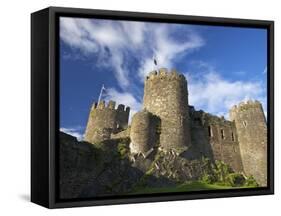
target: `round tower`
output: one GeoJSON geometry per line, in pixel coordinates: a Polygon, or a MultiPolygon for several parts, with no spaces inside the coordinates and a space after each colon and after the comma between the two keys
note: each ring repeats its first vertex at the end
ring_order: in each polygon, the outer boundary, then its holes
{"type": "Polygon", "coordinates": [[[157,118],[150,113],[145,110],[138,112],[133,116],[131,126],[130,132],[130,136],[131,140],[130,149],[132,153],[145,153],[155,146],[156,143],[158,138],[157,137],[157,118]]]}
{"type": "Polygon", "coordinates": [[[129,111],[130,110],[128,106],[125,110],[125,106],[121,104],[115,110],[115,102],[110,100],[106,107],[105,101],[101,101],[100,103],[93,103],[90,112],[86,129],[84,136],[84,140],[91,143],[95,143],[110,139],[111,133],[119,131],[126,128],[128,124],[129,111]]]}
{"type": "Polygon", "coordinates": [[[144,90],[143,105],[146,110],[157,116],[161,119],[161,123],[160,146],[166,149],[172,149],[181,151],[186,149],[190,144],[189,116],[188,107],[188,99],[187,82],[184,76],[178,73],[174,70],[168,73],[167,69],[162,68],[158,71],[153,71],[146,77],[144,90]]]}
{"type": "Polygon", "coordinates": [[[248,101],[241,103],[237,106],[232,107],[230,111],[230,118],[235,124],[237,132],[241,155],[243,166],[244,171],[246,175],[253,175],[254,177],[261,186],[267,186],[267,126],[265,117],[261,103],[257,101],[248,101]]]}

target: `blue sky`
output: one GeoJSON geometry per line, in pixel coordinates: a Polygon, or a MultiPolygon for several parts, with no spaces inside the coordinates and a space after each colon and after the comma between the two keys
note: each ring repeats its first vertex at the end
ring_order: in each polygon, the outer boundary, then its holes
{"type": "Polygon", "coordinates": [[[224,115],[227,119],[229,108],[242,101],[249,99],[256,99],[262,102],[265,112],[266,108],[267,46],[267,35],[265,29],[205,26],[199,25],[171,24],[144,22],[120,21],[93,19],[86,19],[61,17],[60,22],[60,129],[81,139],[85,129],[90,108],[93,102],[98,100],[99,93],[102,85],[107,89],[103,97],[106,101],[113,100],[131,107],[131,116],[142,108],[143,86],[144,77],[155,68],[153,64],[153,57],[157,59],[159,67],[175,68],[186,76],[188,82],[189,98],[189,104],[194,105],[197,110],[201,109],[207,112],[217,115],[224,115]]]}

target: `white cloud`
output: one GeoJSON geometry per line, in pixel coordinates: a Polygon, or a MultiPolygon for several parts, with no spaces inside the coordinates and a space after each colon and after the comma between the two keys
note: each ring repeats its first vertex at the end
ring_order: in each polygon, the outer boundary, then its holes
{"type": "Polygon", "coordinates": [[[62,127],[61,129],[60,127],[60,131],[61,131],[77,138],[78,142],[79,141],[83,140],[83,134],[79,131],[83,128],[79,127],[67,128],[62,127]]]}
{"type": "Polygon", "coordinates": [[[219,75],[219,74],[212,66],[202,62],[201,66],[205,68],[205,71],[196,74],[189,72],[185,74],[189,83],[188,87],[189,91],[189,104],[194,105],[196,109],[202,109],[213,114],[219,115],[223,115],[228,119],[228,112],[230,108],[234,105],[246,100],[253,99],[259,100],[263,105],[264,110],[266,114],[266,89],[261,82],[239,81],[233,81],[225,79],[219,75]]]}
{"type": "Polygon", "coordinates": [[[149,23],[142,22],[102,20],[75,18],[60,18],[60,36],[63,41],[70,46],[79,50],[84,55],[97,54],[98,66],[105,67],[109,67],[113,68],[117,80],[120,87],[125,91],[130,84],[130,80],[132,76],[138,76],[142,82],[145,75],[154,69],[153,60],[154,55],[157,59],[158,63],[160,67],[166,67],[171,68],[176,57],[179,58],[180,54],[187,53],[203,45],[204,40],[187,26],[180,29],[179,25],[173,24],[149,23]],[[132,58],[137,59],[141,66],[136,70],[137,74],[133,71],[129,71],[128,63],[132,58]],[[177,40],[174,39],[175,34],[177,36],[177,40]]]}
{"type": "MultiPolygon", "coordinates": [[[[203,46],[205,42],[191,27],[185,26],[167,24],[124,21],[96,20],[72,18],[61,18],[61,29],[60,36],[63,41],[70,46],[79,50],[84,55],[90,58],[93,53],[98,60],[98,66],[113,69],[117,81],[123,91],[118,91],[114,88],[109,88],[105,97],[106,100],[113,100],[117,102],[131,107],[131,111],[130,118],[137,111],[141,110],[141,103],[132,93],[137,93],[128,91],[134,89],[136,80],[131,80],[136,76],[141,83],[147,74],[155,68],[153,61],[154,56],[157,60],[159,67],[173,68],[175,62],[183,56],[203,46]],[[128,67],[131,59],[137,60],[139,67],[134,71],[128,67]]],[[[200,72],[194,71],[185,73],[188,79],[189,87],[189,103],[199,109],[203,109],[208,112],[218,115],[225,115],[227,118],[228,109],[235,104],[247,99],[256,99],[262,102],[265,112],[266,112],[266,89],[261,82],[253,81],[236,81],[228,80],[221,76],[212,65],[200,61],[196,63],[200,72]]],[[[237,74],[243,75],[247,71],[237,71],[237,74]]],[[[265,66],[264,73],[268,70],[265,66]]]]}
{"type": "Polygon", "coordinates": [[[137,112],[141,110],[142,105],[141,102],[137,101],[134,96],[130,93],[126,92],[120,92],[113,88],[106,89],[105,100],[112,100],[119,104],[123,104],[130,107],[130,111],[129,122],[131,121],[131,117],[137,112]]]}
{"type": "MultiPolygon", "coordinates": [[[[145,23],[141,22],[121,22],[122,28],[123,32],[124,30],[124,35],[129,42],[131,47],[132,45],[136,48],[141,48],[139,47],[143,44],[146,31],[146,27],[145,23]]],[[[128,45],[128,42],[127,43],[128,45]]]]}
{"type": "Polygon", "coordinates": [[[152,41],[153,41],[150,45],[153,51],[152,53],[142,60],[141,65],[142,65],[139,69],[139,75],[142,80],[149,72],[155,68],[153,61],[154,56],[157,60],[157,64],[161,67],[172,68],[174,59],[180,57],[180,54],[189,52],[204,45],[204,42],[202,38],[194,32],[188,29],[184,32],[180,32],[185,36],[181,41],[177,41],[172,38],[171,35],[178,28],[171,28],[167,25],[160,26],[154,29],[151,33],[152,41]]]}
{"type": "Polygon", "coordinates": [[[60,36],[63,41],[72,47],[80,49],[83,53],[85,53],[96,52],[98,49],[97,44],[92,42],[88,37],[88,32],[78,24],[87,20],[78,19],[66,18],[61,18],[60,21],[60,36]]]}
{"type": "Polygon", "coordinates": [[[60,36],[63,41],[67,44],[76,49],[80,50],[83,55],[98,54],[99,63],[98,66],[110,67],[114,68],[116,78],[120,86],[124,88],[128,86],[129,82],[127,78],[128,72],[123,65],[124,57],[121,51],[126,41],[122,36],[122,32],[119,25],[112,25],[111,21],[92,22],[88,19],[70,18],[60,18],[60,36]]]}

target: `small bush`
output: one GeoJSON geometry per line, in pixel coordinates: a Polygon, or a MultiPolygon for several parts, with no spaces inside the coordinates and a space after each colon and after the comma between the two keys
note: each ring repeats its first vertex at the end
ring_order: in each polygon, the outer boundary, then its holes
{"type": "Polygon", "coordinates": [[[258,187],[259,185],[258,184],[252,175],[250,176],[247,178],[246,177],[245,186],[250,187],[258,187]]]}
{"type": "Polygon", "coordinates": [[[119,153],[121,159],[124,159],[127,155],[129,151],[127,144],[123,143],[119,143],[117,149],[118,149],[118,153],[119,153]]]}
{"type": "Polygon", "coordinates": [[[217,178],[218,182],[224,182],[226,181],[226,177],[231,173],[233,173],[233,172],[229,166],[223,162],[221,161],[215,161],[215,165],[216,169],[215,167],[214,171],[217,178]]]}
{"type": "Polygon", "coordinates": [[[246,180],[244,176],[242,174],[238,173],[231,173],[227,175],[225,183],[228,185],[232,186],[233,187],[242,186],[244,185],[246,180]]]}
{"type": "Polygon", "coordinates": [[[209,174],[206,174],[202,176],[201,181],[204,183],[211,184],[215,182],[216,181],[215,177],[209,174]]]}

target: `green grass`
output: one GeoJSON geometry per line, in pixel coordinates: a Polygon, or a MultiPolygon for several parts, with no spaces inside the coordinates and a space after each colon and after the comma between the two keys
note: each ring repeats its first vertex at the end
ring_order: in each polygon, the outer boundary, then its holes
{"type": "Polygon", "coordinates": [[[150,187],[138,187],[133,190],[130,194],[141,194],[160,193],[179,192],[197,191],[208,190],[214,190],[229,189],[246,188],[245,186],[243,187],[234,187],[216,184],[208,184],[203,182],[197,181],[193,182],[184,183],[175,187],[150,187]]]}

